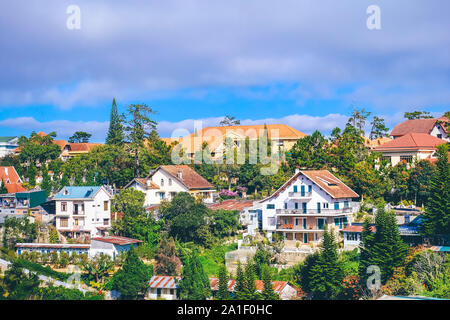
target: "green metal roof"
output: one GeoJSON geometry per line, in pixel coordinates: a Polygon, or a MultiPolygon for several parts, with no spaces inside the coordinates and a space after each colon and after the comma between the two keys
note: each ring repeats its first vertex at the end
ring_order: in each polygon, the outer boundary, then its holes
{"type": "Polygon", "coordinates": [[[13,139],[17,137],[15,136],[0,136],[0,142],[8,142],[13,139]]]}

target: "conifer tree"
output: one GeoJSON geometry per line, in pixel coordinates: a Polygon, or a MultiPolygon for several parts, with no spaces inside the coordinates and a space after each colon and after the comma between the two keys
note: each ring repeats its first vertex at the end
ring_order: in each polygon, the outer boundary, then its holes
{"type": "Polygon", "coordinates": [[[313,299],[336,299],[341,292],[344,275],[341,264],[338,260],[338,255],[333,231],[329,231],[325,228],[323,235],[322,249],[317,260],[316,264],[312,265],[309,272],[310,288],[310,293],[313,299]]]}
{"type": "Polygon", "coordinates": [[[180,282],[180,295],[181,299],[192,300],[205,300],[211,296],[211,292],[209,279],[206,274],[201,263],[200,263],[197,250],[194,250],[190,255],[185,258],[185,263],[183,267],[182,274],[182,279],[180,282]]]}
{"type": "Polygon", "coordinates": [[[245,298],[245,276],[243,270],[242,271],[242,266],[240,261],[238,261],[238,264],[236,274],[235,294],[235,298],[238,300],[244,300],[245,298]]]}
{"type": "Polygon", "coordinates": [[[46,191],[46,196],[49,197],[51,193],[52,189],[52,185],[48,171],[46,165],[43,165],[42,168],[42,176],[41,189],[46,191]]]}
{"type": "Polygon", "coordinates": [[[251,260],[248,259],[249,262],[246,264],[244,276],[245,276],[244,286],[245,288],[244,293],[245,291],[245,300],[258,300],[259,296],[257,292],[256,283],[255,267],[251,260]]]}
{"type": "Polygon", "coordinates": [[[228,289],[228,280],[227,270],[224,264],[220,268],[218,282],[218,289],[216,297],[219,300],[226,300],[230,299],[230,295],[228,289]]]}
{"type": "Polygon", "coordinates": [[[408,251],[408,247],[402,240],[396,222],[395,215],[391,212],[387,212],[383,206],[379,206],[377,212],[375,219],[375,235],[369,234],[369,227],[366,222],[362,236],[361,261],[359,273],[363,284],[367,281],[367,267],[371,265],[379,266],[381,273],[381,281],[384,283],[391,278],[396,267],[400,267],[404,265],[404,260],[408,251]]]}
{"type": "Polygon", "coordinates": [[[443,144],[437,149],[438,160],[436,164],[436,170],[431,180],[430,197],[427,203],[424,218],[423,225],[421,229],[421,233],[426,236],[442,236],[447,237],[447,242],[450,235],[450,168],[448,156],[449,148],[447,144],[443,144]]]}
{"type": "Polygon", "coordinates": [[[124,139],[124,134],[123,129],[122,120],[118,112],[115,98],[114,97],[112,104],[112,105],[109,128],[106,140],[106,144],[117,145],[122,143],[124,139]]]}
{"type": "Polygon", "coordinates": [[[263,287],[262,296],[264,300],[277,300],[279,299],[278,294],[274,291],[272,282],[269,268],[266,266],[264,266],[262,272],[263,287]]]}

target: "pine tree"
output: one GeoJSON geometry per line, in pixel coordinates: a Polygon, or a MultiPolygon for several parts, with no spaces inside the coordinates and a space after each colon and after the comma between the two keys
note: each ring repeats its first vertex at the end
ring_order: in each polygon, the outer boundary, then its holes
{"type": "Polygon", "coordinates": [[[376,231],[374,235],[370,234],[367,223],[365,224],[364,231],[362,235],[361,262],[359,273],[363,284],[367,279],[367,267],[371,265],[379,266],[381,273],[381,281],[384,283],[391,278],[396,267],[400,267],[404,265],[404,260],[408,251],[408,247],[402,240],[396,222],[395,215],[391,212],[386,212],[382,206],[379,206],[375,219],[375,229],[376,231]]]}
{"type": "Polygon", "coordinates": [[[329,231],[325,229],[323,235],[322,249],[316,263],[311,268],[309,274],[311,295],[313,299],[336,299],[341,292],[344,275],[341,264],[338,260],[338,255],[333,231],[329,231]]]}
{"type": "Polygon", "coordinates": [[[216,299],[221,300],[228,300],[230,299],[230,295],[228,289],[228,280],[227,270],[224,264],[220,268],[219,274],[218,285],[218,289],[216,297],[216,299]]]}
{"type": "Polygon", "coordinates": [[[236,274],[235,294],[235,299],[240,300],[244,300],[245,298],[245,277],[244,273],[242,269],[242,266],[240,261],[238,261],[238,264],[236,274]]]}
{"type": "Polygon", "coordinates": [[[450,168],[448,156],[449,148],[447,143],[437,147],[438,160],[436,164],[436,170],[431,180],[430,197],[426,205],[426,210],[424,217],[423,225],[421,229],[422,234],[426,236],[437,236],[450,237],[450,168]]]}
{"type": "Polygon", "coordinates": [[[140,260],[132,245],[128,252],[124,263],[121,269],[114,274],[113,285],[114,289],[119,291],[121,295],[121,299],[137,299],[140,295],[144,293],[147,288],[149,279],[151,278],[151,270],[140,260]]]}
{"type": "Polygon", "coordinates": [[[191,255],[186,257],[182,272],[182,279],[179,284],[180,288],[180,298],[187,300],[205,300],[211,296],[211,292],[209,279],[206,274],[201,263],[200,263],[197,250],[194,250],[191,255]]]}
{"type": "Polygon", "coordinates": [[[265,266],[262,271],[263,289],[262,296],[264,300],[278,300],[279,298],[278,294],[274,291],[272,282],[269,267],[265,266]]]}
{"type": "Polygon", "coordinates": [[[117,145],[122,143],[124,139],[124,134],[123,129],[122,120],[118,113],[115,97],[113,100],[111,112],[109,128],[106,140],[106,144],[117,145]]]}

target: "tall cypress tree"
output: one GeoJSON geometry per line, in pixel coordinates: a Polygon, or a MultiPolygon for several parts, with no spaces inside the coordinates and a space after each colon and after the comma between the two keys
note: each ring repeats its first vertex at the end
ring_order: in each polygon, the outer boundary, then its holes
{"type": "Polygon", "coordinates": [[[52,184],[48,172],[47,168],[45,164],[43,164],[42,167],[42,176],[41,189],[46,191],[46,196],[49,197],[51,193],[52,189],[52,184]]]}
{"type": "Polygon", "coordinates": [[[245,277],[244,273],[242,269],[242,266],[240,261],[238,261],[238,264],[236,274],[235,294],[235,299],[240,300],[244,300],[245,298],[245,277]]]}
{"type": "Polygon", "coordinates": [[[245,274],[245,279],[244,283],[245,291],[244,289],[245,295],[245,299],[248,300],[258,300],[259,296],[259,294],[255,291],[257,290],[255,280],[256,282],[255,268],[254,264],[250,261],[246,264],[244,276],[245,274]]]}
{"type": "Polygon", "coordinates": [[[211,292],[209,280],[199,260],[197,251],[195,251],[187,257],[186,257],[182,272],[182,278],[183,278],[180,282],[180,295],[181,299],[190,300],[205,300],[211,296],[211,292]]]}
{"type": "Polygon", "coordinates": [[[118,112],[115,98],[114,97],[112,104],[112,105],[109,128],[106,140],[106,144],[108,144],[117,145],[122,143],[124,139],[124,133],[123,129],[122,120],[118,112]]]}
{"type": "Polygon", "coordinates": [[[450,235],[450,168],[448,156],[449,148],[447,143],[437,147],[438,160],[436,164],[436,170],[432,178],[431,183],[430,197],[427,203],[421,233],[426,236],[442,236],[447,237],[447,242],[450,235]]]}

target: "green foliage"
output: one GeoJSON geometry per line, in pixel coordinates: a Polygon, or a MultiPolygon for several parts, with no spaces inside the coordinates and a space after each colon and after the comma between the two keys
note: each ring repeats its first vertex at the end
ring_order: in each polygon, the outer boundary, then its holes
{"type": "Polygon", "coordinates": [[[84,293],[77,289],[71,289],[60,286],[56,287],[51,285],[47,287],[39,287],[37,295],[38,299],[43,300],[104,300],[104,295],[95,293],[88,292],[84,293]]]}
{"type": "Polygon", "coordinates": [[[309,291],[307,291],[313,299],[337,299],[341,293],[344,274],[340,261],[339,262],[333,231],[329,231],[325,230],[323,234],[323,242],[321,251],[315,262],[310,268],[307,277],[309,283],[308,286],[309,291]]]}
{"type": "Polygon", "coordinates": [[[89,280],[95,279],[95,282],[99,282],[103,283],[105,278],[108,277],[109,273],[113,270],[114,264],[110,256],[103,254],[98,254],[83,265],[83,270],[87,272],[87,276],[89,280]]]}
{"type": "Polygon", "coordinates": [[[181,270],[181,261],[176,255],[176,245],[174,240],[171,236],[170,239],[165,232],[161,237],[159,244],[157,253],[155,259],[155,267],[154,265],[155,274],[160,275],[170,275],[172,276],[179,275],[181,270]]]}
{"type": "Polygon", "coordinates": [[[278,294],[274,291],[271,276],[271,274],[268,267],[266,265],[263,269],[262,273],[263,289],[262,294],[262,298],[265,300],[278,300],[279,298],[278,294]]]}
{"type": "Polygon", "coordinates": [[[13,262],[5,272],[4,278],[0,280],[0,292],[4,293],[0,297],[8,300],[22,300],[33,299],[37,295],[40,282],[36,273],[32,273],[26,274],[23,270],[21,266],[14,262],[13,262]]]}
{"type": "Polygon", "coordinates": [[[114,275],[112,289],[119,291],[121,295],[121,299],[134,300],[143,295],[148,287],[148,282],[152,274],[152,270],[141,261],[137,255],[133,247],[128,252],[124,263],[121,269],[119,269],[114,275]]]}
{"type": "Polygon", "coordinates": [[[375,225],[376,233],[372,233],[370,227],[368,220],[365,221],[362,234],[361,252],[360,261],[359,273],[362,283],[366,283],[368,278],[367,269],[371,264],[379,267],[381,271],[381,281],[384,283],[393,276],[394,268],[403,266],[408,250],[407,245],[401,240],[399,231],[396,222],[395,215],[391,212],[386,212],[383,207],[378,207],[375,219],[375,225]]]}
{"type": "Polygon", "coordinates": [[[71,143],[88,143],[90,138],[91,138],[92,134],[82,131],[76,131],[70,138],[69,136],[68,142],[71,143]]]}
{"type": "Polygon", "coordinates": [[[33,242],[37,237],[37,223],[30,223],[28,218],[5,217],[5,220],[3,226],[3,247],[14,248],[15,244],[20,242],[24,242],[28,243],[33,242]]]}
{"type": "Polygon", "coordinates": [[[218,300],[228,300],[232,297],[230,297],[230,293],[228,289],[228,282],[229,280],[227,270],[225,266],[226,265],[221,265],[219,273],[218,282],[218,288],[217,293],[215,298],[218,300]]]}
{"type": "Polygon", "coordinates": [[[198,251],[194,250],[191,254],[183,259],[184,264],[182,272],[182,279],[179,283],[180,289],[180,298],[186,300],[205,300],[211,296],[211,291],[209,279],[205,272],[201,263],[198,256],[198,251]]]}
{"type": "Polygon", "coordinates": [[[443,236],[447,238],[450,242],[450,166],[448,156],[449,148],[447,144],[439,145],[437,150],[438,160],[436,166],[436,170],[430,182],[430,197],[427,203],[425,213],[423,217],[423,225],[421,229],[422,234],[428,236],[443,236]]]}
{"type": "Polygon", "coordinates": [[[413,112],[405,112],[403,117],[409,120],[422,119],[430,119],[434,117],[430,115],[430,112],[422,111],[415,111],[413,112]]]}
{"type": "Polygon", "coordinates": [[[106,140],[106,144],[110,144],[117,145],[122,144],[124,139],[124,135],[122,119],[119,115],[117,109],[116,101],[114,97],[112,104],[111,114],[109,127],[106,140]]]}

